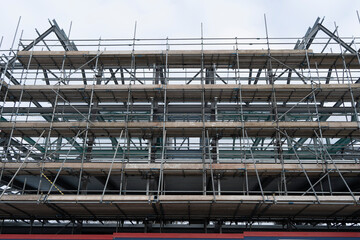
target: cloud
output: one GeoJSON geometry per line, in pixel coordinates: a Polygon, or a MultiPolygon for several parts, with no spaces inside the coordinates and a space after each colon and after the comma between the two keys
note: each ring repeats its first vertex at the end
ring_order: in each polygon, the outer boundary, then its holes
{"type": "Polygon", "coordinates": [[[325,24],[333,29],[334,21],[340,26],[340,33],[348,36],[359,35],[360,27],[356,14],[356,9],[360,9],[360,1],[344,0],[340,3],[334,0],[305,0],[301,1],[289,0],[270,1],[260,0],[245,1],[241,0],[185,0],[181,1],[171,0],[154,0],[150,1],[144,0],[88,0],[84,1],[64,0],[60,1],[48,0],[16,0],[2,2],[2,9],[11,9],[15,11],[2,11],[0,18],[1,25],[0,30],[0,36],[4,36],[4,43],[2,49],[11,45],[18,18],[22,17],[20,30],[24,30],[23,38],[36,38],[34,28],[38,28],[40,32],[44,31],[49,27],[48,19],[56,19],[61,27],[68,31],[71,21],[73,22],[71,34],[72,38],[123,38],[131,38],[133,34],[134,22],[137,21],[137,36],[141,38],[189,37],[200,37],[200,24],[203,23],[205,37],[265,37],[263,14],[267,15],[269,33],[270,37],[299,37],[303,36],[308,26],[312,26],[316,18],[326,16],[325,24]]]}

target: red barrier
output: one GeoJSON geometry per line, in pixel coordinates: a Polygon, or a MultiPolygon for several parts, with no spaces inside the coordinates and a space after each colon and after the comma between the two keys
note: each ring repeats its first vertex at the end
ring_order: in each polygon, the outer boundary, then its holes
{"type": "Polygon", "coordinates": [[[243,238],[243,234],[216,234],[210,233],[212,234],[200,233],[114,233],[113,237],[120,238],[222,238],[220,239],[237,238],[241,239],[243,238]]]}
{"type": "Polygon", "coordinates": [[[217,239],[242,239],[245,237],[331,237],[335,237],[347,238],[345,237],[360,238],[360,232],[245,232],[240,234],[217,234],[207,233],[209,234],[201,233],[117,233],[106,235],[94,235],[84,234],[86,235],[78,234],[73,235],[63,234],[0,234],[0,239],[59,239],[88,240],[108,240],[116,238],[175,238],[188,238],[217,239]]]}
{"type": "Polygon", "coordinates": [[[80,240],[84,239],[93,240],[108,240],[113,239],[113,235],[109,234],[110,235],[98,235],[78,234],[71,235],[67,234],[0,234],[0,239],[67,239],[80,240]]]}

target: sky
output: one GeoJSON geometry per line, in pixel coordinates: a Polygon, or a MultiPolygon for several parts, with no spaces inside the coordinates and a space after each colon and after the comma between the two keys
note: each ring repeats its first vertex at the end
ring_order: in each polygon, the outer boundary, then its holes
{"type": "Polygon", "coordinates": [[[79,39],[90,38],[96,39],[100,38],[132,38],[133,34],[135,21],[137,21],[137,38],[151,38],[200,37],[201,22],[203,23],[204,37],[265,37],[264,14],[266,15],[270,37],[302,37],[309,26],[313,25],[317,17],[325,18],[324,25],[330,29],[334,29],[334,21],[339,27],[339,33],[343,36],[360,36],[360,24],[355,10],[360,10],[360,1],[356,0],[254,0],[247,1],[237,0],[91,0],[5,0],[1,0],[0,27],[0,38],[4,37],[1,49],[10,48],[19,17],[21,16],[18,37],[23,29],[23,38],[32,39],[36,37],[35,27],[42,33],[49,27],[48,19],[55,19],[67,34],[72,21],[71,38],[79,39]]]}

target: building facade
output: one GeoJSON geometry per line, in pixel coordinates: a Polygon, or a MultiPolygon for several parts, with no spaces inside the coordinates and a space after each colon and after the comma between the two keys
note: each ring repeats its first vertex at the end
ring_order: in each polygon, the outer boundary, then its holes
{"type": "Polygon", "coordinates": [[[21,39],[17,49],[3,50],[1,59],[0,112],[1,191],[0,198],[0,216],[3,233],[19,232],[82,233],[132,231],[139,232],[241,232],[247,230],[338,230],[349,231],[358,229],[360,186],[359,136],[360,60],[355,38],[339,37],[336,30],[331,32],[318,19],[302,38],[223,38],[139,39],[135,35],[129,39],[69,39],[54,21],[49,28],[35,39],[21,39]]]}

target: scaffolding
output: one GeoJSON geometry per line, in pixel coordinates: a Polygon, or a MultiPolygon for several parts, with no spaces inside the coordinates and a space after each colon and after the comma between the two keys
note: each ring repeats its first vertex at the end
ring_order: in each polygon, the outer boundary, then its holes
{"type": "Polygon", "coordinates": [[[266,29],[266,38],[205,38],[202,33],[200,38],[136,39],[136,25],[133,38],[125,39],[70,39],[54,20],[49,29],[34,39],[20,39],[16,49],[1,50],[0,121],[1,184],[0,207],[1,230],[7,232],[22,229],[33,231],[45,226],[56,231],[89,231],[92,227],[122,231],[183,231],[236,232],[252,229],[305,229],[350,230],[359,228],[360,125],[359,118],[360,80],[360,61],[356,37],[339,37],[338,30],[329,31],[319,18],[302,38],[270,38],[266,29]]]}

